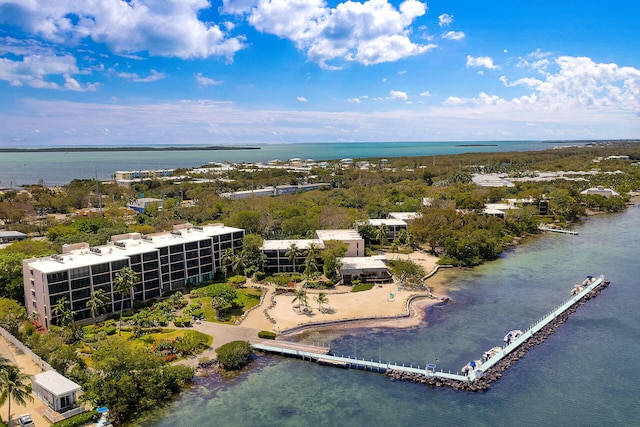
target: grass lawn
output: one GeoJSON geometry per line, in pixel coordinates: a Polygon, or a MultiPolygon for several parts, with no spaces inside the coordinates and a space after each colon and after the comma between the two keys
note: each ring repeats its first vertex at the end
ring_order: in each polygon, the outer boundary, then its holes
{"type": "Polygon", "coordinates": [[[357,292],[366,291],[371,289],[375,286],[374,285],[373,283],[359,283],[361,284],[354,285],[351,291],[352,292],[357,292]]]}
{"type": "MultiPolygon", "coordinates": [[[[80,344],[79,349],[82,353],[90,355],[95,349],[107,346],[118,345],[118,339],[129,341],[134,346],[144,348],[150,348],[154,343],[162,341],[173,341],[177,338],[184,337],[187,331],[200,337],[204,344],[205,349],[213,344],[213,337],[191,329],[167,329],[152,333],[143,335],[137,338],[133,338],[132,332],[124,329],[119,337],[117,333],[102,340],[92,343],[84,343],[80,344]]],[[[85,358],[85,361],[90,368],[91,365],[91,358],[85,358]]]]}
{"type": "Polygon", "coordinates": [[[245,288],[237,290],[237,296],[236,300],[240,307],[231,311],[231,315],[230,318],[220,322],[216,315],[216,311],[211,306],[211,297],[200,297],[191,299],[192,303],[197,301],[201,302],[205,320],[215,322],[229,324],[234,324],[237,319],[246,311],[259,304],[263,291],[255,288],[245,288]]]}

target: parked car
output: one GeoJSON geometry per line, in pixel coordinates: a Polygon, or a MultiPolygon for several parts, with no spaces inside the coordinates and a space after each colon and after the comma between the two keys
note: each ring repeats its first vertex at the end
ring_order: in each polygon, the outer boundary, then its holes
{"type": "Polygon", "coordinates": [[[18,417],[19,426],[24,427],[34,427],[35,425],[30,415],[31,414],[23,414],[18,417]]]}

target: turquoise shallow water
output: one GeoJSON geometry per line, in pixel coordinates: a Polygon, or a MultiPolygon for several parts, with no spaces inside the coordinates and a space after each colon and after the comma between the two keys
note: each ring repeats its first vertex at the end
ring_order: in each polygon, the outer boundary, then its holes
{"type": "Polygon", "coordinates": [[[451,295],[457,303],[430,310],[428,324],[408,330],[361,329],[349,331],[341,336],[329,333],[308,335],[308,340],[329,342],[336,353],[423,365],[439,359],[438,368],[455,371],[490,347],[499,344],[506,331],[516,327],[522,329],[568,298],[572,285],[588,274],[605,274],[613,283],[600,296],[577,310],[557,332],[522,358],[487,392],[473,393],[431,388],[415,384],[391,381],[379,374],[325,367],[302,361],[264,355],[235,379],[203,378],[168,408],[140,424],[158,427],[182,426],[403,426],[454,425],[487,426],[636,426],[640,424],[640,372],[637,367],[640,353],[639,266],[640,207],[632,207],[622,214],[592,218],[584,225],[577,227],[578,236],[549,234],[509,251],[499,260],[471,270],[448,273],[448,278],[460,288],[451,295]]]}
{"type": "Polygon", "coordinates": [[[533,141],[498,141],[500,142],[472,143],[485,145],[472,145],[462,142],[415,142],[359,143],[273,144],[254,145],[260,150],[181,151],[73,152],[25,152],[14,153],[0,152],[0,187],[19,186],[25,184],[34,184],[42,180],[45,186],[64,185],[74,178],[89,179],[97,175],[99,180],[109,180],[116,171],[176,168],[190,168],[204,165],[210,162],[264,162],[275,159],[286,160],[293,158],[328,160],[347,158],[393,157],[412,156],[425,156],[474,152],[507,152],[543,150],[556,146],[577,144],[572,142],[550,144],[533,141]]]}

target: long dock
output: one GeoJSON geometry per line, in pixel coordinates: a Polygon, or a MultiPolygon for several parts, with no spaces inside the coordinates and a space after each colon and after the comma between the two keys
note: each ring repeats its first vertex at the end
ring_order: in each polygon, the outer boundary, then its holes
{"type": "Polygon", "coordinates": [[[394,363],[352,358],[348,356],[337,356],[331,353],[329,347],[321,347],[284,341],[263,341],[252,344],[255,349],[265,352],[303,359],[335,367],[352,368],[381,373],[397,380],[405,380],[424,383],[436,386],[448,386],[454,388],[475,391],[487,389],[491,383],[499,378],[504,370],[526,353],[527,350],[542,341],[554,331],[580,305],[590,298],[597,296],[600,290],[610,284],[602,275],[590,282],[578,293],[543,317],[524,331],[522,335],[507,345],[499,352],[465,375],[435,370],[435,365],[417,366],[394,363]]]}
{"type": "Polygon", "coordinates": [[[578,232],[570,230],[565,229],[555,228],[543,226],[539,226],[538,229],[544,231],[554,232],[559,233],[574,235],[578,235],[578,232]]]}

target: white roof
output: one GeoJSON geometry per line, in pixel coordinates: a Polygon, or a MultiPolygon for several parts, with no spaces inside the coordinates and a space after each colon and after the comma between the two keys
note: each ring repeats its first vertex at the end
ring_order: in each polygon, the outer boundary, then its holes
{"type": "Polygon", "coordinates": [[[391,226],[405,226],[407,225],[405,221],[401,219],[389,218],[385,219],[369,219],[368,222],[372,225],[378,227],[384,224],[384,225],[391,226]]]}
{"type": "Polygon", "coordinates": [[[371,269],[382,269],[386,271],[387,267],[384,261],[378,257],[346,257],[341,259],[341,270],[348,270],[371,269]]]}
{"type": "Polygon", "coordinates": [[[167,247],[175,244],[200,241],[205,238],[242,231],[241,229],[219,225],[206,225],[198,228],[186,228],[179,230],[180,234],[174,234],[170,232],[155,233],[148,236],[151,240],[143,239],[136,233],[131,233],[129,238],[119,239],[106,245],[95,247],[91,250],[86,248],[76,249],[64,254],[41,258],[29,262],[29,266],[44,273],[48,273],[122,260],[128,260],[129,256],[143,253],[163,247],[167,247]],[[92,252],[97,249],[99,253],[92,252]]]}
{"type": "Polygon", "coordinates": [[[389,212],[388,215],[389,218],[404,220],[411,220],[420,217],[420,214],[416,212],[389,212]]]}
{"type": "Polygon", "coordinates": [[[56,396],[62,396],[76,391],[81,390],[81,386],[63,376],[54,370],[50,370],[36,375],[33,377],[32,382],[49,391],[56,396]]]}
{"type": "Polygon", "coordinates": [[[316,236],[320,239],[324,241],[331,240],[363,240],[357,230],[351,229],[335,229],[333,230],[316,230],[316,236]]]}
{"type": "Polygon", "coordinates": [[[35,269],[45,274],[54,272],[100,264],[116,261],[128,259],[123,252],[119,252],[113,245],[110,252],[109,249],[103,250],[101,254],[96,254],[87,249],[79,249],[66,254],[51,256],[37,259],[28,263],[30,267],[35,269]]]}
{"type": "Polygon", "coordinates": [[[287,240],[263,240],[262,250],[280,250],[289,249],[293,243],[297,248],[301,250],[305,250],[309,248],[311,244],[315,244],[320,249],[324,249],[324,244],[322,240],[318,239],[301,239],[297,240],[293,239],[287,240]]]}

